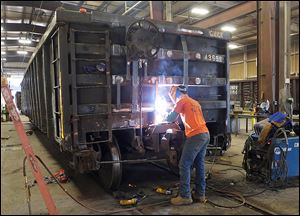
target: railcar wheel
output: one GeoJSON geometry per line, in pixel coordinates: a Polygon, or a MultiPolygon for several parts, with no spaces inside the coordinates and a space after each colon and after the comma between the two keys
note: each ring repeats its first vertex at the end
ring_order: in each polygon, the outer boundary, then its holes
{"type": "MultiPolygon", "coordinates": [[[[111,163],[109,164],[101,164],[99,169],[98,172],[100,183],[105,189],[109,189],[113,190],[118,188],[121,182],[122,176],[122,167],[121,163],[111,163]]],[[[112,143],[108,143],[102,144],[101,149],[102,153],[102,157],[101,161],[116,161],[121,160],[121,156],[118,144],[116,138],[113,138],[113,142],[112,143]]]]}

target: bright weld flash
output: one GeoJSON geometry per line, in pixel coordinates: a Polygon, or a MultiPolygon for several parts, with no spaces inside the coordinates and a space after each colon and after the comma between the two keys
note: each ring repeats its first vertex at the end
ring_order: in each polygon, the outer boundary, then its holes
{"type": "Polygon", "coordinates": [[[159,96],[159,97],[156,98],[155,103],[155,124],[163,123],[162,122],[166,119],[164,119],[167,113],[168,104],[164,98],[159,96]]]}

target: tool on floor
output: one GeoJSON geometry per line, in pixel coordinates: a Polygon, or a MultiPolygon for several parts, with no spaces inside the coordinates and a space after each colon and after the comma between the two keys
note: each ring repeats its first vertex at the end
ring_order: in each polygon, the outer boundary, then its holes
{"type": "MultiPolygon", "coordinates": [[[[55,178],[54,179],[51,175],[50,177],[46,176],[44,178],[45,183],[48,184],[57,183],[57,181],[60,183],[66,183],[70,181],[70,179],[65,173],[64,169],[60,169],[59,171],[53,174],[55,178]]],[[[34,186],[37,183],[35,179],[30,185],[30,187],[34,186]]]]}
{"type": "Polygon", "coordinates": [[[119,201],[120,205],[124,206],[135,205],[137,204],[138,199],[136,198],[132,198],[130,199],[129,199],[125,200],[127,199],[121,200],[119,201]]]}
{"type": "MultiPolygon", "coordinates": [[[[148,196],[143,192],[141,191],[133,195],[128,199],[122,199],[119,201],[120,205],[125,206],[131,206],[136,205],[146,198],[148,196]]],[[[123,194],[123,198],[125,197],[123,194]]]]}
{"type": "Polygon", "coordinates": [[[42,174],[39,167],[38,161],[33,151],[29,142],[29,140],[25,132],[23,124],[17,111],[13,99],[10,89],[8,85],[8,82],[6,77],[1,77],[1,92],[4,99],[10,116],[14,124],[16,130],[21,141],[23,149],[29,162],[31,168],[34,176],[38,184],[41,193],[47,208],[50,215],[56,215],[57,213],[57,209],[44,181],[42,174]]]}
{"type": "Polygon", "coordinates": [[[65,183],[69,181],[70,179],[65,173],[64,169],[60,169],[58,172],[54,173],[55,178],[58,179],[59,182],[61,183],[65,183]]]}
{"type": "Polygon", "coordinates": [[[165,189],[161,187],[158,187],[154,188],[154,191],[161,194],[170,195],[172,194],[172,190],[168,189],[165,189]]]}
{"type": "Polygon", "coordinates": [[[26,130],[26,135],[29,136],[30,136],[34,133],[33,132],[32,130],[28,130],[27,132],[26,130]]]}

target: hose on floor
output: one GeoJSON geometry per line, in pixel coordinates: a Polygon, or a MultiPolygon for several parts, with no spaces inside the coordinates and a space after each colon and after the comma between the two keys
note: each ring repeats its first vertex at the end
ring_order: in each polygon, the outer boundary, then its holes
{"type": "Polygon", "coordinates": [[[244,197],[244,196],[237,192],[232,192],[230,191],[217,189],[211,186],[208,186],[208,188],[227,197],[238,197],[236,198],[242,202],[236,205],[230,205],[232,206],[225,205],[227,206],[219,204],[214,202],[210,200],[207,201],[215,206],[225,208],[236,208],[240,207],[244,205],[246,201],[244,197]]]}
{"type": "MultiPolygon", "coordinates": [[[[46,170],[51,176],[59,186],[70,198],[81,206],[91,211],[96,212],[102,214],[113,214],[131,211],[142,209],[154,206],[159,205],[165,204],[171,202],[168,200],[166,200],[159,202],[151,204],[144,205],[136,207],[134,207],[123,209],[111,211],[103,211],[92,208],[87,206],[78,200],[67,191],[55,177],[53,174],[42,160],[41,158],[36,155],[35,156],[46,170]]],[[[25,185],[28,190],[28,196],[29,198],[27,199],[28,203],[29,210],[29,214],[31,214],[30,197],[30,186],[28,185],[26,172],[25,163],[27,158],[26,155],[23,161],[23,175],[25,178],[25,185]]]]}
{"type": "Polygon", "coordinates": [[[30,215],[32,214],[31,207],[31,198],[30,185],[28,183],[28,179],[26,173],[26,168],[25,164],[27,159],[27,156],[25,156],[23,160],[23,174],[25,181],[25,188],[27,189],[26,192],[27,192],[26,195],[26,201],[28,206],[29,214],[30,215]]]}

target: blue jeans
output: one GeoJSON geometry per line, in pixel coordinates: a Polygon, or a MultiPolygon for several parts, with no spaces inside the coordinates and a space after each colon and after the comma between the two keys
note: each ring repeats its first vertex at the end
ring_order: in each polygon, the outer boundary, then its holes
{"type": "Polygon", "coordinates": [[[207,145],[209,144],[210,138],[209,133],[201,133],[186,139],[183,149],[179,164],[180,182],[180,188],[179,192],[181,197],[187,198],[191,198],[190,184],[191,172],[194,163],[196,170],[195,186],[196,194],[200,196],[205,195],[205,189],[206,185],[205,178],[205,158],[207,145]]]}

